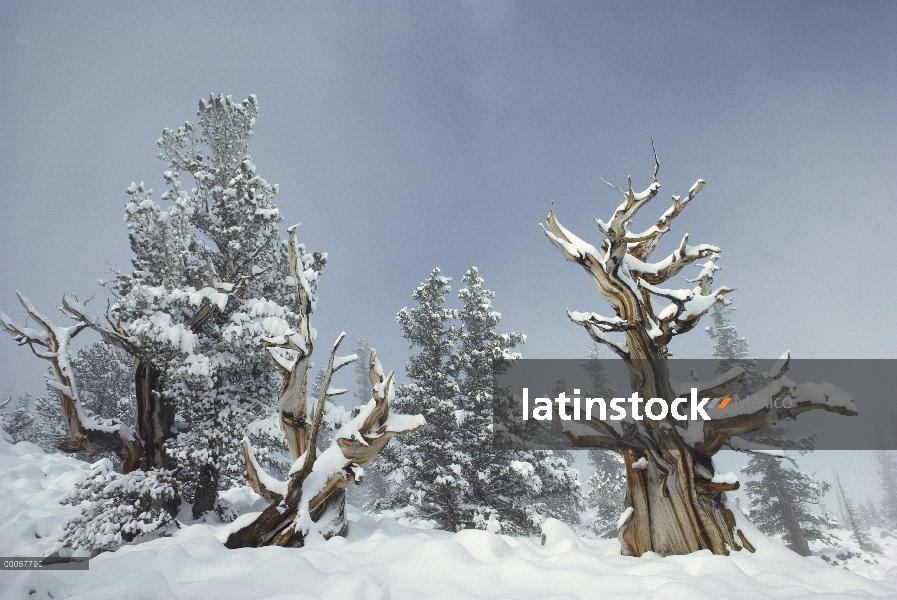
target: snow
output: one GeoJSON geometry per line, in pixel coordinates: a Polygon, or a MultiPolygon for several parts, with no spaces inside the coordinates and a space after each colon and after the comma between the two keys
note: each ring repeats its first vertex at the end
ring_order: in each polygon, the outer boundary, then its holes
{"type": "Polygon", "coordinates": [[[391,432],[402,432],[414,430],[425,425],[426,421],[422,415],[407,415],[390,413],[387,419],[386,426],[386,431],[391,432]]]}
{"type": "MultiPolygon", "coordinates": [[[[230,532],[253,521],[265,504],[245,486],[222,493],[222,497],[240,516],[231,524],[192,523],[182,510],[180,529],[172,528],[166,536],[124,546],[91,559],[89,571],[0,571],[0,598],[29,600],[55,598],[79,600],[239,598],[247,600],[276,599],[404,600],[422,598],[458,599],[625,598],[753,599],[760,598],[894,598],[897,591],[897,541],[876,530],[876,541],[889,553],[875,563],[858,565],[861,575],[829,564],[819,557],[802,558],[759,532],[732,506],[738,525],[758,552],[736,551],[729,556],[716,556],[707,551],[663,558],[651,552],[639,558],[620,556],[618,540],[581,539],[569,526],[550,518],[544,522],[540,536],[516,537],[479,530],[465,530],[455,533],[404,526],[389,518],[373,519],[348,506],[348,535],[327,540],[312,535],[304,549],[272,547],[230,550],[222,544],[230,532]]],[[[78,507],[59,505],[57,501],[90,471],[87,464],[65,455],[46,455],[33,444],[0,442],[0,554],[11,556],[44,556],[57,549],[63,523],[78,514],[78,507]]]]}
{"type": "Polygon", "coordinates": [[[634,512],[634,508],[631,506],[626,508],[620,516],[617,523],[617,530],[624,526],[634,512]]]}
{"type": "Polygon", "coordinates": [[[632,467],[636,469],[646,469],[647,467],[647,461],[645,457],[642,457],[632,463],[632,467]]]}
{"type": "Polygon", "coordinates": [[[352,354],[347,356],[341,357],[337,357],[334,359],[332,371],[335,372],[344,366],[358,360],[358,354],[352,354]]]}
{"type": "Polygon", "coordinates": [[[712,483],[731,484],[738,483],[738,478],[734,473],[730,472],[725,474],[714,474],[711,480],[712,483]]]}

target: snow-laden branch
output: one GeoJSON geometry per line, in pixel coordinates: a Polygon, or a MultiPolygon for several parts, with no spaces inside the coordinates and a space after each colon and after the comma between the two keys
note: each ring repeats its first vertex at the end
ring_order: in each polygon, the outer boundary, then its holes
{"type": "MultiPolygon", "coordinates": [[[[59,449],[66,452],[90,455],[94,455],[102,451],[118,452],[124,460],[124,469],[128,471],[134,468],[143,451],[140,441],[133,430],[127,425],[114,422],[102,424],[85,412],[81,405],[73,369],[70,362],[69,349],[72,338],[89,326],[90,322],[81,319],[64,309],[62,311],[75,319],[75,325],[67,327],[56,326],[44,315],[37,310],[26,296],[17,291],[18,298],[29,318],[39,325],[43,331],[17,325],[5,314],[0,311],[0,328],[7,332],[21,345],[27,344],[37,356],[49,362],[51,375],[47,377],[47,387],[59,397],[63,417],[69,434],[69,440],[60,444],[59,449]],[[35,349],[35,345],[42,347],[45,351],[35,349]]],[[[63,298],[64,306],[67,298],[63,298]]]]}
{"type": "Polygon", "coordinates": [[[230,548],[267,545],[301,545],[305,537],[314,529],[326,537],[340,532],[333,527],[341,523],[338,506],[328,504],[342,488],[362,480],[364,469],[386,445],[391,437],[404,435],[421,429],[426,424],[422,416],[390,414],[389,404],[393,397],[393,372],[385,376],[373,349],[369,364],[369,375],[372,386],[372,398],[368,403],[355,409],[354,416],[337,431],[329,447],[320,454],[316,453],[315,435],[323,419],[326,394],[323,390],[328,387],[333,371],[354,361],[357,357],[351,356],[336,358],[336,352],[343,337],[342,333],[332,350],[306,444],[307,452],[297,457],[286,481],[277,480],[266,473],[255,459],[251,445],[244,439],[242,447],[247,467],[247,478],[254,490],[272,504],[253,523],[232,534],[225,544],[230,548]]]}
{"type": "Polygon", "coordinates": [[[633,328],[636,326],[618,317],[606,317],[593,313],[578,312],[567,309],[567,316],[572,322],[585,328],[593,340],[606,346],[623,358],[630,356],[625,340],[619,343],[607,336],[607,332],[622,332],[633,328]]]}
{"type": "Polygon", "coordinates": [[[703,422],[703,439],[695,445],[695,450],[707,456],[715,454],[730,438],[773,425],[780,419],[794,419],[801,413],[812,410],[822,410],[849,416],[854,416],[858,414],[852,395],[829,383],[803,383],[799,385],[782,374],[765,387],[746,398],[730,402],[723,409],[715,409],[713,420],[703,422]]]}

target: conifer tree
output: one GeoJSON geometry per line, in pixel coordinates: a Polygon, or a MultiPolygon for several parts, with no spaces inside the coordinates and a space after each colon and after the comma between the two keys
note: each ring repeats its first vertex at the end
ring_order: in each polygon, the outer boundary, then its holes
{"type": "Polygon", "coordinates": [[[604,450],[590,450],[588,456],[589,461],[595,470],[586,484],[589,490],[585,497],[585,503],[588,509],[587,513],[589,518],[588,527],[599,537],[609,539],[617,537],[617,525],[621,512],[626,491],[625,469],[622,460],[617,453],[604,450]]]}
{"type": "MultiPolygon", "coordinates": [[[[615,452],[598,449],[588,450],[588,460],[595,470],[586,483],[587,490],[584,499],[587,510],[587,525],[598,537],[610,539],[617,536],[617,525],[626,492],[625,468],[620,456],[615,452]]],[[[595,341],[589,345],[588,359],[583,365],[591,380],[591,389],[586,392],[587,396],[606,398],[615,397],[615,391],[610,387],[602,357],[602,349],[595,341]]]]}
{"type": "MultiPolygon", "coordinates": [[[[832,538],[827,532],[836,526],[833,518],[824,511],[824,498],[830,487],[828,483],[820,482],[798,470],[796,461],[792,457],[754,453],[742,472],[757,479],[746,482],[744,488],[750,501],[745,514],[761,531],[771,536],[780,536],[788,547],[803,556],[811,556],[809,543],[815,541],[830,542],[832,538]]],[[[771,446],[795,449],[805,454],[812,446],[812,436],[795,440],[786,439],[787,432],[779,428],[768,428],[752,438],[753,441],[771,446]]]]}
{"type": "Polygon", "coordinates": [[[410,501],[414,515],[436,520],[443,529],[479,528],[510,533],[535,532],[547,516],[576,522],[580,508],[578,472],[572,466],[572,459],[550,451],[507,452],[494,449],[492,441],[492,410],[493,372],[521,355],[512,350],[526,339],[521,334],[496,332],[501,316],[491,308],[494,293],[482,287],[483,281],[475,267],[466,272],[459,295],[463,307],[457,310],[447,308],[448,280],[440,275],[438,269],[412,294],[420,306],[400,312],[398,318],[404,336],[419,350],[409,361],[406,371],[413,383],[401,387],[396,403],[406,411],[423,412],[428,422],[428,427],[380,455],[391,490],[378,506],[394,508],[410,501]]]}
{"type": "Polygon", "coordinates": [[[15,405],[11,405],[12,396],[5,402],[0,412],[2,412],[2,423],[3,429],[9,436],[11,443],[17,443],[23,441],[28,441],[35,442],[35,418],[30,408],[31,400],[31,395],[26,393],[19,396],[15,405]]]}
{"type": "Polygon", "coordinates": [[[410,505],[416,517],[436,520],[443,529],[453,531],[459,529],[463,521],[463,492],[468,484],[462,474],[469,468],[469,458],[464,452],[457,432],[456,401],[459,394],[453,348],[459,332],[450,323],[457,311],[448,308],[445,296],[450,293],[450,279],[441,275],[439,269],[434,269],[428,278],[411,294],[419,306],[401,309],[397,318],[402,335],[416,351],[406,363],[406,374],[411,382],[398,386],[393,406],[405,413],[421,413],[427,421],[427,427],[421,432],[406,436],[400,443],[401,452],[381,457],[383,473],[393,486],[387,496],[376,505],[380,508],[396,508],[410,505]]]}
{"type": "Polygon", "coordinates": [[[544,518],[551,516],[567,522],[578,522],[581,507],[578,471],[572,468],[572,454],[547,450],[516,452],[496,450],[492,442],[492,415],[493,373],[505,370],[510,362],[522,356],[513,349],[526,341],[524,335],[514,333],[500,334],[496,330],[502,316],[491,308],[495,293],[486,289],[476,267],[471,267],[463,277],[464,286],[457,295],[463,304],[458,314],[460,336],[455,355],[459,380],[459,428],[471,458],[470,485],[466,493],[468,504],[474,507],[464,527],[488,528],[509,533],[528,533],[537,531],[544,518]]]}
{"type": "Polygon", "coordinates": [[[133,423],[135,419],[135,386],[133,368],[133,358],[125,351],[115,346],[101,342],[96,342],[78,350],[71,362],[79,387],[83,408],[99,418],[110,418],[123,423],[133,423]]]}
{"type": "MultiPolygon", "coordinates": [[[[802,556],[810,556],[809,542],[830,540],[826,531],[834,526],[833,520],[822,508],[829,485],[797,471],[794,458],[754,452],[743,472],[758,479],[745,483],[745,491],[749,498],[746,514],[760,530],[771,536],[781,536],[787,546],[802,556]]],[[[749,358],[749,340],[740,336],[730,319],[735,307],[716,304],[711,312],[714,324],[705,329],[714,341],[713,356],[719,360],[716,373],[723,373],[734,367],[742,367],[745,372],[745,385],[742,393],[749,394],[764,386],[768,380],[759,371],[754,360],[749,358]]],[[[781,427],[773,427],[745,434],[741,437],[752,443],[778,448],[787,448],[805,453],[813,449],[813,438],[790,439],[781,427]]]]}
{"type": "Polygon", "coordinates": [[[897,456],[897,452],[886,450],[880,450],[875,453],[878,470],[882,483],[883,495],[880,512],[885,526],[891,529],[897,529],[897,456]]]}
{"type": "Polygon", "coordinates": [[[842,514],[843,527],[851,532],[852,536],[861,550],[870,554],[877,553],[881,553],[881,549],[872,540],[855,505],[852,500],[846,493],[839,475],[836,470],[835,475],[835,485],[842,514]]]}

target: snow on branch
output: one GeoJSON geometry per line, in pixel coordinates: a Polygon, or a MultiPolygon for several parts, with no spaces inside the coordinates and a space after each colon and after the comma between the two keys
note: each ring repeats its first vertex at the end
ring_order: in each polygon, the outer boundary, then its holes
{"type": "Polygon", "coordinates": [[[341,489],[353,483],[361,483],[364,469],[386,445],[390,438],[420,430],[426,423],[421,415],[390,415],[389,404],[393,395],[393,372],[385,377],[375,352],[372,348],[369,363],[369,376],[372,386],[372,398],[368,403],[355,409],[352,419],[342,425],[328,448],[320,454],[316,453],[316,434],[321,422],[332,372],[358,358],[353,356],[337,358],[336,353],[345,333],[338,338],[331,352],[312,422],[304,446],[307,450],[296,459],[288,481],[282,482],[265,473],[256,460],[247,439],[243,443],[243,453],[250,485],[271,504],[253,523],[231,534],[226,544],[229,548],[275,545],[291,546],[302,545],[304,538],[313,530],[328,538],[338,532],[342,522],[341,509],[336,500],[341,489]]]}
{"type": "Polygon", "coordinates": [[[607,332],[622,332],[631,329],[636,326],[618,317],[604,317],[594,313],[587,313],[567,310],[567,316],[572,322],[585,328],[595,342],[604,344],[621,357],[627,357],[629,353],[625,340],[621,344],[606,335],[607,332]]]}
{"type": "MultiPolygon", "coordinates": [[[[21,345],[27,344],[37,356],[49,362],[51,375],[47,380],[48,388],[56,394],[60,401],[63,416],[70,439],[60,444],[59,449],[66,452],[91,455],[107,450],[119,453],[123,457],[125,471],[133,469],[142,454],[142,445],[132,429],[126,425],[114,422],[110,425],[100,424],[83,410],[75,381],[74,371],[70,363],[69,350],[71,339],[90,325],[89,321],[83,319],[65,309],[60,309],[76,320],[76,324],[69,327],[57,327],[42,313],[38,312],[27,297],[17,291],[20,303],[26,311],[27,315],[41,327],[42,331],[16,325],[5,313],[0,312],[0,328],[7,332],[21,345]],[[35,345],[43,347],[46,351],[36,349],[35,345]]],[[[86,308],[75,302],[86,314],[86,308]]],[[[67,304],[64,296],[63,305],[67,304]]]]}
{"type": "Polygon", "coordinates": [[[717,410],[713,420],[703,422],[703,440],[695,445],[696,451],[709,456],[715,454],[730,438],[773,425],[780,419],[794,419],[801,413],[812,410],[823,410],[852,417],[858,414],[852,395],[829,383],[803,383],[798,385],[786,377],[780,375],[776,380],[748,397],[731,402],[725,407],[717,410]]]}

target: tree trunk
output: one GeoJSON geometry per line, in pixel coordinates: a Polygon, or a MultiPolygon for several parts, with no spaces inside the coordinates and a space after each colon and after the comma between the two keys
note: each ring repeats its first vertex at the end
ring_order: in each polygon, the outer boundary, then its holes
{"type": "Polygon", "coordinates": [[[136,420],[136,430],[143,444],[143,455],[138,468],[145,470],[156,468],[168,469],[172,468],[172,461],[165,451],[164,442],[174,436],[174,408],[161,392],[161,372],[143,359],[135,358],[136,420]]]}
{"type": "Polygon", "coordinates": [[[202,514],[215,508],[217,500],[219,470],[214,465],[204,465],[199,469],[192,511],[192,515],[194,519],[198,519],[202,514]]]}
{"type": "MultiPolygon", "coordinates": [[[[360,482],[364,467],[368,465],[394,436],[400,436],[421,429],[425,423],[421,416],[390,415],[389,399],[392,394],[392,373],[384,376],[373,348],[370,353],[369,371],[372,388],[372,401],[366,405],[368,412],[359,412],[354,421],[357,433],[349,438],[337,437],[325,452],[330,454],[323,464],[317,462],[317,440],[327,398],[345,391],[329,388],[333,372],[353,361],[352,357],[342,358],[334,365],[337,349],[345,334],[341,334],[332,350],[311,422],[282,419],[282,425],[296,427],[297,448],[307,448],[303,465],[292,473],[287,481],[279,482],[265,473],[256,460],[249,440],[244,438],[242,446],[249,485],[270,504],[254,522],[231,534],[225,544],[229,548],[275,545],[290,547],[303,546],[306,534],[313,529],[325,538],[344,534],[347,528],[345,516],[345,487],[360,482]],[[306,488],[307,478],[313,474],[314,483],[306,488]],[[332,462],[337,453],[342,454],[338,465],[332,462]]],[[[292,368],[293,373],[306,367],[297,361],[292,368]]],[[[304,413],[305,398],[303,393],[300,402],[304,413]]]]}
{"type": "MultiPolygon", "coordinates": [[[[676,429],[663,427],[663,422],[644,421],[647,435],[635,433],[630,440],[638,448],[622,450],[627,476],[627,493],[624,508],[632,507],[632,514],[617,531],[624,555],[639,556],[650,550],[663,556],[685,554],[709,548],[714,554],[728,554],[728,549],[739,550],[744,546],[753,551],[739,530],[740,544],[734,537],[735,517],[725,505],[725,491],[738,489],[739,484],[713,483],[714,468],[710,458],[701,455],[683,441],[676,429]],[[633,466],[643,457],[644,469],[633,466]]],[[[659,356],[652,360],[626,360],[629,367],[632,388],[643,398],[673,398],[666,361],[659,356]]]]}
{"type": "Polygon", "coordinates": [[[689,453],[674,450],[651,457],[644,469],[634,468],[635,452],[624,451],[627,475],[627,493],[624,506],[633,508],[632,514],[617,531],[624,555],[640,556],[649,550],[663,556],[686,554],[707,548],[716,554],[728,554],[728,548],[739,551],[742,546],[754,551],[739,529],[740,544],[733,536],[734,516],[725,505],[725,492],[711,488],[698,491],[694,481],[693,457],[689,453]]]}

